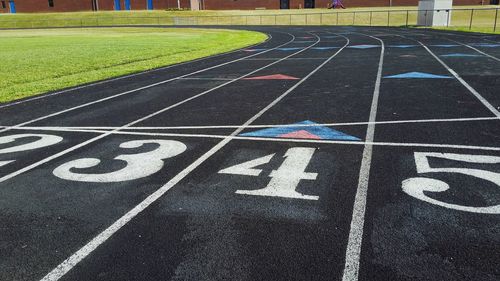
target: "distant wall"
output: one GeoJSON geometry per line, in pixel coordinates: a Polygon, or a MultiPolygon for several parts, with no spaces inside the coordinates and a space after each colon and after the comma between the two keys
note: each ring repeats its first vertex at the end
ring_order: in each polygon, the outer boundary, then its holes
{"type": "MultiPolygon", "coordinates": [[[[17,12],[20,13],[45,12],[60,12],[83,11],[91,11],[96,7],[94,7],[97,2],[99,10],[115,10],[115,0],[53,0],[54,7],[49,7],[49,0],[14,0],[17,12]]],[[[153,8],[162,10],[169,9],[175,9],[178,7],[177,0],[153,0],[153,8]]],[[[130,0],[130,6],[132,10],[143,10],[147,9],[147,0],[130,0]]],[[[181,8],[186,9],[190,9],[190,0],[180,0],[181,8]]],[[[0,13],[9,13],[9,1],[6,0],[6,9],[2,9],[0,1],[0,13]]],[[[120,0],[120,6],[123,11],[125,8],[125,0],[120,0]]]]}

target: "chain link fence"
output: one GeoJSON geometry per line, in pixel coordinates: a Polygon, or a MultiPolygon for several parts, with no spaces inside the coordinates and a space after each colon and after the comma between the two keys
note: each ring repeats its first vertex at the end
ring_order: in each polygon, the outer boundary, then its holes
{"type": "Polygon", "coordinates": [[[363,11],[359,10],[347,11],[335,11],[320,13],[272,14],[225,15],[209,16],[103,16],[95,16],[76,18],[51,18],[34,20],[10,19],[0,19],[0,28],[37,28],[60,27],[82,27],[105,26],[162,25],[252,25],[346,25],[369,26],[417,26],[419,12],[423,12],[425,16],[431,17],[433,12],[442,13],[448,18],[449,27],[468,29],[479,28],[485,31],[496,31],[500,30],[498,17],[500,8],[480,8],[474,9],[430,10],[381,10],[363,11]]]}

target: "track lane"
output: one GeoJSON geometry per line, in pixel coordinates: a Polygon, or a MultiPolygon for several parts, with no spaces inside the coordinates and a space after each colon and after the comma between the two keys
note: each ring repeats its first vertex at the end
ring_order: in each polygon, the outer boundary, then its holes
{"type": "MultiPolygon", "coordinates": [[[[382,80],[380,102],[376,122],[366,122],[370,105],[378,48],[366,49],[347,48],[307,80],[294,87],[294,81],[255,82],[224,87],[203,99],[183,104],[135,126],[152,126],[146,130],[127,129],[131,133],[116,131],[101,140],[13,179],[0,194],[1,221],[6,222],[4,230],[15,229],[15,233],[3,233],[0,241],[9,254],[21,257],[2,260],[0,267],[18,270],[15,280],[36,280],[118,217],[124,219],[103,233],[105,244],[87,244],[92,254],[76,266],[62,280],[156,280],[165,276],[175,276],[174,280],[219,280],[226,277],[241,280],[306,280],[341,279],[347,234],[354,229],[348,226],[361,157],[361,147],[373,147],[373,167],[369,179],[366,220],[363,237],[359,280],[468,280],[493,280],[499,274],[495,267],[498,219],[493,215],[465,213],[424,202],[403,192],[401,188],[403,180],[421,176],[442,180],[450,185],[450,191],[441,194],[427,193],[431,198],[459,205],[485,206],[495,204],[500,195],[495,184],[458,174],[417,174],[414,152],[424,152],[500,156],[495,150],[496,122],[489,111],[461,87],[447,93],[442,84],[415,84],[411,82],[382,80]],[[55,168],[82,157],[103,159],[100,167],[72,171],[98,173],[123,169],[124,163],[111,160],[116,156],[155,150],[154,143],[135,148],[119,148],[123,142],[153,139],[179,141],[187,145],[187,152],[168,161],[158,174],[129,182],[98,184],[64,180],[51,174],[55,168]],[[253,124],[290,124],[311,116],[320,123],[340,123],[345,125],[331,127],[356,136],[362,135],[367,125],[377,128],[374,141],[344,142],[309,140],[272,140],[233,137],[254,108],[265,111],[253,124]],[[317,202],[236,194],[237,190],[267,186],[272,170],[279,170],[289,149],[298,147],[317,149],[304,172],[318,174],[316,180],[301,180],[298,189],[302,194],[321,197],[317,202]],[[262,177],[248,177],[218,173],[221,169],[276,152],[270,163],[262,166],[262,177]],[[271,107],[264,106],[272,97],[292,87],[292,91],[271,107]],[[444,94],[417,93],[418,88],[439,88],[444,94]],[[183,136],[182,133],[199,134],[201,130],[209,136],[183,136]],[[197,128],[206,124],[230,127],[216,128],[197,128]],[[138,203],[140,208],[121,216],[138,203]],[[187,129],[171,128],[181,125],[196,127],[187,129]],[[393,91],[392,83],[404,91],[393,91]],[[218,106],[229,112],[221,115],[218,106]],[[394,117],[391,110],[401,113],[394,117]]],[[[442,71],[424,48],[397,49],[391,46],[410,42],[393,36],[382,36],[387,46],[383,72],[395,70],[442,71]]],[[[303,69],[320,65],[323,51],[310,49],[261,73],[268,74],[285,70],[303,78],[303,69]]],[[[62,134],[64,141],[42,151],[47,154],[80,140],[121,128],[110,122],[110,128],[88,132],[30,128],[13,130],[9,133],[33,133],[62,134]]],[[[499,173],[500,166],[491,164],[472,164],[429,156],[431,167],[474,168],[499,173]]],[[[322,38],[329,32],[351,32],[352,45],[377,44],[356,33],[376,34],[370,29],[348,28],[317,30],[322,38]]],[[[54,125],[99,125],[96,119],[79,120],[66,116],[45,124],[54,125]]],[[[275,61],[289,50],[256,56],[262,63],[275,61]]],[[[20,157],[40,157],[41,153],[6,154],[0,161],[20,157]]],[[[219,85],[228,81],[193,81],[193,85],[219,85]]],[[[341,40],[327,38],[316,46],[326,47],[341,40]]],[[[223,76],[232,73],[221,69],[210,73],[223,76]]],[[[135,110],[118,101],[114,106],[135,110]]],[[[147,107],[146,99],[155,95],[149,92],[142,105],[147,107]]],[[[313,31],[293,27],[294,32],[313,31]]],[[[110,117],[103,106],[100,115],[110,117]]],[[[484,68],[470,69],[480,75],[484,68]]],[[[261,128],[247,128],[244,132],[256,131],[261,128]]],[[[129,99],[135,106],[139,100],[129,99]]],[[[10,146],[0,144],[0,149],[10,146]]]]}
{"type": "MultiPolygon", "coordinates": [[[[96,243],[100,244],[124,225],[132,218],[139,214],[145,208],[155,201],[172,187],[186,176],[199,165],[209,158],[228,143],[230,142],[231,138],[227,138],[220,142],[209,151],[198,159],[166,184],[154,194],[149,197],[152,199],[146,200],[140,205],[123,217],[112,226],[102,233],[91,242],[70,258],[51,273],[48,275],[46,280],[56,280],[66,272],[75,263],[73,260],[80,261],[83,252],[87,254],[94,249],[94,244],[96,243]]],[[[253,120],[265,112],[306,80],[315,72],[320,69],[321,65],[320,65],[309,74],[272,102],[251,118],[243,125],[231,134],[234,135],[238,134],[247,125],[253,122],[253,120]]],[[[329,57],[332,60],[336,53],[329,57]]],[[[328,62],[326,60],[323,65],[328,62]]],[[[340,52],[341,48],[337,53],[340,52]]]]}

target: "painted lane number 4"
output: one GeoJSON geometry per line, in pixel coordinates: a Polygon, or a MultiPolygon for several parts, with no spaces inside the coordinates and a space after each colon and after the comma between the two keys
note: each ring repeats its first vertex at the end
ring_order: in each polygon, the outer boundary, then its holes
{"type": "MultiPolygon", "coordinates": [[[[266,187],[255,190],[237,190],[236,193],[240,194],[262,196],[279,197],[310,200],[319,200],[318,196],[307,195],[297,192],[296,189],[301,180],[315,180],[317,177],[317,173],[310,173],[305,171],[316,149],[304,147],[295,147],[288,150],[285,155],[285,159],[280,167],[269,175],[272,179],[266,187]]],[[[229,174],[251,176],[259,176],[263,170],[255,167],[269,163],[276,154],[272,154],[242,163],[219,171],[220,174],[229,174]]]]}
{"type": "MultiPolygon", "coordinates": [[[[417,171],[419,174],[424,173],[456,173],[474,177],[493,183],[500,187],[500,173],[480,169],[462,168],[435,168],[430,166],[429,157],[456,161],[468,163],[483,164],[500,164],[500,157],[494,156],[445,153],[421,152],[414,152],[417,171]]],[[[402,188],[404,192],[413,197],[426,202],[450,209],[475,213],[492,214],[500,214],[500,205],[489,206],[485,207],[479,207],[465,206],[443,202],[427,196],[425,192],[443,192],[451,188],[446,182],[432,178],[422,177],[408,178],[402,182],[402,188]]]]}

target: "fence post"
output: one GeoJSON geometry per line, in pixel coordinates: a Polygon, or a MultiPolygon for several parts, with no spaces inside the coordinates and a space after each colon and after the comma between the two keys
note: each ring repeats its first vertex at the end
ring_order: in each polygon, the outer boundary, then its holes
{"type": "Polygon", "coordinates": [[[308,14],[306,14],[305,17],[305,22],[307,26],[308,24],[308,14]]]}
{"type": "Polygon", "coordinates": [[[389,10],[387,14],[388,16],[387,26],[390,26],[390,12],[389,10]]]}
{"type": "Polygon", "coordinates": [[[493,31],[496,32],[497,21],[498,17],[498,10],[499,10],[497,7],[495,15],[494,26],[493,31]]]}
{"type": "Polygon", "coordinates": [[[409,10],[406,10],[406,27],[408,27],[409,17],[409,10]]]}
{"type": "Polygon", "coordinates": [[[353,12],[353,21],[352,25],[355,25],[356,13],[357,12],[353,12]]]}
{"type": "Polygon", "coordinates": [[[336,12],[336,24],[338,27],[339,21],[339,12],[336,12]]]}
{"type": "Polygon", "coordinates": [[[450,10],[446,10],[447,14],[447,27],[449,27],[450,19],[450,10]]]}
{"type": "Polygon", "coordinates": [[[323,25],[323,15],[321,12],[320,17],[320,25],[323,25]]]}
{"type": "Polygon", "coordinates": [[[471,12],[470,22],[469,26],[469,30],[473,29],[472,28],[473,18],[474,13],[474,9],[472,9],[471,12]]]}
{"type": "Polygon", "coordinates": [[[369,21],[369,25],[372,26],[372,16],[373,12],[371,10],[370,12],[369,21]]]}

